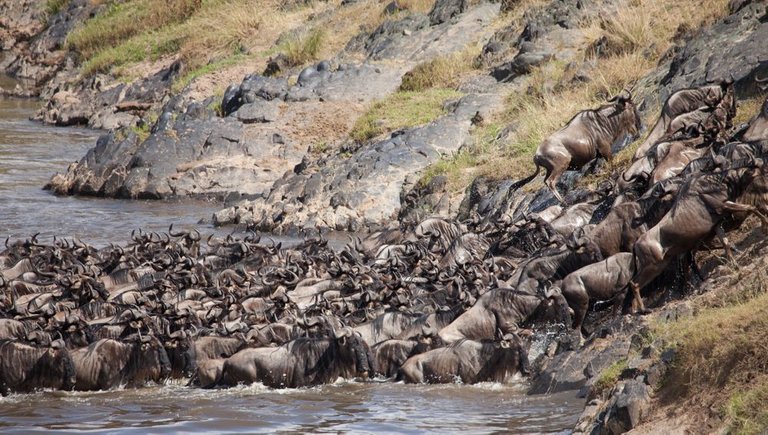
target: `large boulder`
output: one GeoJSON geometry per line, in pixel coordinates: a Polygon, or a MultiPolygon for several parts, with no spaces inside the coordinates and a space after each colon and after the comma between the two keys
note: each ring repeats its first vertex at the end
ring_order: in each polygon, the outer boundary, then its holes
{"type": "Polygon", "coordinates": [[[722,19],[700,32],[680,49],[670,63],[668,72],[661,81],[661,101],[677,89],[695,86],[732,77],[735,81],[737,93],[742,96],[759,93],[754,78],[768,76],[768,44],[764,44],[768,37],[768,8],[764,2],[744,2],[732,8],[737,12],[722,19]]]}

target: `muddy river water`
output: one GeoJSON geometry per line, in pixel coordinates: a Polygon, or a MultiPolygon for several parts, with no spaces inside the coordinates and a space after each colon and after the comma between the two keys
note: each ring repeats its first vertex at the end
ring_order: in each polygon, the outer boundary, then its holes
{"type": "MultiPolygon", "coordinates": [[[[425,386],[372,381],[363,383],[339,381],[335,384],[312,388],[273,390],[258,385],[222,390],[203,390],[187,387],[180,383],[139,389],[90,393],[76,392],[44,392],[0,398],[0,432],[26,433],[51,430],[120,433],[256,432],[453,433],[568,433],[583,408],[583,399],[576,398],[574,392],[545,396],[526,396],[524,380],[512,385],[486,384],[425,386]]],[[[159,202],[57,197],[41,189],[53,174],[64,171],[69,164],[80,159],[95,142],[98,133],[82,129],[48,127],[28,120],[37,108],[38,102],[0,99],[0,237],[25,238],[39,232],[41,240],[50,241],[55,236],[77,237],[96,246],[128,241],[132,229],[165,231],[172,222],[176,228],[198,228],[204,235],[216,230],[198,221],[210,217],[219,205],[203,202],[159,202]]]]}

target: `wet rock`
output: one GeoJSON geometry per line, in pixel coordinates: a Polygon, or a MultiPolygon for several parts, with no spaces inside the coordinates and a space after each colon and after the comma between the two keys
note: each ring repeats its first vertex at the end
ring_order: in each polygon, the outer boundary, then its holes
{"type": "Polygon", "coordinates": [[[641,423],[643,418],[647,413],[650,406],[650,392],[648,386],[641,382],[634,380],[630,380],[616,386],[616,391],[612,396],[608,404],[607,409],[602,417],[602,423],[595,429],[602,434],[619,434],[624,433],[636,427],[641,423]]]}
{"type": "Polygon", "coordinates": [[[703,85],[708,82],[722,80],[733,76],[738,94],[743,96],[759,93],[754,78],[768,76],[768,47],[764,42],[768,36],[768,11],[764,2],[752,2],[744,5],[734,5],[736,13],[725,18],[705,29],[683,47],[670,63],[668,71],[662,81],[662,100],[675,90],[687,87],[703,85]]]}
{"type": "Polygon", "coordinates": [[[450,217],[451,213],[449,201],[449,193],[447,190],[448,179],[444,176],[440,175],[433,177],[425,186],[417,182],[408,192],[404,192],[401,196],[401,201],[402,207],[398,216],[398,220],[404,227],[413,227],[428,217],[435,215],[450,217]]]}
{"type": "Polygon", "coordinates": [[[553,359],[546,361],[540,371],[533,377],[528,394],[550,394],[563,391],[579,389],[587,383],[588,379],[596,376],[603,370],[615,362],[627,356],[629,351],[629,340],[615,339],[610,340],[600,339],[588,344],[576,351],[569,351],[558,354],[553,359]]]}
{"type": "Polygon", "coordinates": [[[467,0],[437,0],[429,14],[430,25],[434,25],[441,24],[449,21],[460,14],[466,11],[468,7],[468,3],[467,0]]]}

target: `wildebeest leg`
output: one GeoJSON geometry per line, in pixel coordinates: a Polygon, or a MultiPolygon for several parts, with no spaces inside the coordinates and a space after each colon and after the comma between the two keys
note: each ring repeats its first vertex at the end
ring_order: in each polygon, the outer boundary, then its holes
{"type": "Polygon", "coordinates": [[[630,283],[633,292],[632,311],[635,313],[645,313],[646,311],[640,292],[640,285],[634,282],[630,283]]]}
{"type": "Polygon", "coordinates": [[[768,217],[763,213],[757,207],[750,205],[737,203],[730,201],[726,201],[724,204],[724,208],[729,211],[734,212],[740,212],[753,213],[761,220],[762,226],[764,233],[768,227],[768,217]]]}
{"type": "Polygon", "coordinates": [[[544,183],[553,193],[560,203],[564,203],[564,200],[557,190],[556,187],[557,182],[568,167],[570,163],[571,158],[567,155],[560,153],[553,156],[549,154],[546,158],[537,154],[533,157],[536,164],[545,168],[546,172],[544,183]]]}
{"type": "MultiPolygon", "coordinates": [[[[715,229],[717,236],[721,242],[727,258],[729,262],[735,264],[735,259],[733,255],[732,247],[729,240],[726,236],[722,225],[717,225],[715,229]]],[[[695,259],[692,259],[692,265],[695,266],[695,259]]],[[[700,272],[696,274],[701,278],[700,272]]]]}
{"type": "Polygon", "coordinates": [[[587,292],[581,279],[573,277],[568,277],[563,283],[561,290],[563,295],[574,313],[573,318],[573,328],[580,331],[588,309],[589,301],[589,297],[587,292]]]}

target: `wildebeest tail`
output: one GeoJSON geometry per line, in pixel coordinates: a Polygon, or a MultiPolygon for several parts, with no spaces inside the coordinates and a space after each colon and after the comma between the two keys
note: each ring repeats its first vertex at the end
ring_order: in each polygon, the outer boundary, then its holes
{"type": "Polygon", "coordinates": [[[535,178],[539,174],[541,167],[537,162],[536,165],[536,171],[531,175],[525,178],[514,183],[510,186],[510,192],[514,191],[527,184],[535,178]]]}

